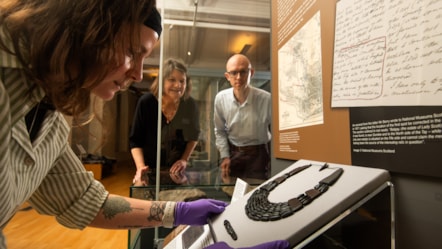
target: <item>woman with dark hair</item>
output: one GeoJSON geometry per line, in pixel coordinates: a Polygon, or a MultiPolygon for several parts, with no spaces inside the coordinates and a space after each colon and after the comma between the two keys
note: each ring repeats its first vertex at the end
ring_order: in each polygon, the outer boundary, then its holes
{"type": "Polygon", "coordinates": [[[63,115],[71,115],[76,120],[91,104],[91,94],[108,101],[119,91],[129,87],[131,83],[141,81],[143,60],[150,55],[162,31],[161,18],[152,0],[62,0],[0,0],[0,7],[0,225],[0,249],[7,248],[2,230],[25,201],[41,214],[55,216],[59,223],[69,228],[83,229],[88,226],[111,229],[125,229],[161,226],[169,227],[180,224],[206,224],[207,218],[223,211],[227,203],[210,199],[187,202],[145,201],[110,194],[99,181],[95,180],[91,172],[87,172],[79,159],[72,150],[68,142],[70,128],[63,115]]]}
{"type": "MultiPolygon", "coordinates": [[[[190,96],[191,88],[191,83],[188,76],[186,67],[181,60],[170,58],[165,61],[162,70],[162,88],[163,86],[161,101],[161,158],[160,162],[161,170],[160,184],[180,184],[185,182],[187,178],[185,172],[189,158],[197,143],[200,131],[199,122],[199,112],[195,100],[190,96]]],[[[158,76],[151,86],[151,91],[143,95],[138,101],[129,138],[132,156],[137,168],[136,174],[133,181],[134,185],[139,186],[150,184],[154,184],[156,176],[158,120],[159,89],[160,85],[158,76]]]]}

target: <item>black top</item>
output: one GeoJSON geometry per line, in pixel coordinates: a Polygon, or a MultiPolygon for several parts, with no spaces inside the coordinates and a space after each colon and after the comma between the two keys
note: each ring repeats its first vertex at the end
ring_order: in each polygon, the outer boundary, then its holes
{"type": "Polygon", "coordinates": [[[30,137],[31,141],[34,141],[39,130],[44,120],[47,111],[53,111],[56,109],[55,108],[49,100],[45,97],[40,102],[29,111],[25,118],[26,124],[30,137]]]}
{"type": "MultiPolygon", "coordinates": [[[[199,113],[198,108],[194,99],[190,97],[186,100],[181,99],[178,109],[175,116],[171,122],[167,125],[166,117],[162,114],[161,131],[161,168],[168,168],[172,166],[174,162],[180,159],[185,150],[187,142],[192,141],[198,141],[200,131],[199,120],[199,113]]],[[[156,169],[157,136],[158,99],[151,93],[145,93],[138,101],[134,116],[132,127],[129,138],[130,148],[143,148],[144,162],[152,169],[156,169]]]]}

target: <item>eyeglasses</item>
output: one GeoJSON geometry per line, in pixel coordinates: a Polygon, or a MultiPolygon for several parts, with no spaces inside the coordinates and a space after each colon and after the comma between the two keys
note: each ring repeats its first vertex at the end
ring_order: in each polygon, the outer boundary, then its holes
{"type": "Polygon", "coordinates": [[[228,73],[230,77],[236,77],[239,73],[240,77],[243,77],[247,75],[248,75],[248,74],[250,70],[248,68],[247,70],[235,71],[230,71],[226,73],[228,73]]]}

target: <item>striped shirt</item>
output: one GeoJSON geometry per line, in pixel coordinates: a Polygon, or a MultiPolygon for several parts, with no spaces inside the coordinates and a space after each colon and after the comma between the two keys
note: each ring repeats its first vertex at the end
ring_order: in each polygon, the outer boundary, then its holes
{"type": "Polygon", "coordinates": [[[28,201],[39,213],[54,216],[60,224],[70,228],[83,229],[93,220],[107,197],[108,193],[99,181],[94,180],[92,173],[86,172],[81,162],[71,149],[68,140],[70,128],[63,115],[56,111],[48,111],[35,140],[31,142],[25,121],[25,116],[44,96],[43,89],[32,83],[26,78],[15,57],[0,49],[0,205],[0,248],[6,248],[2,230],[24,202],[28,201]]]}

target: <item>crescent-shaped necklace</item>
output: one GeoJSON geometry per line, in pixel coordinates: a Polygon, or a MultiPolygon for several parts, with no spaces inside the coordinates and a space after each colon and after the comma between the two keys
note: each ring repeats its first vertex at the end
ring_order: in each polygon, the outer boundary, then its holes
{"type": "MultiPolygon", "coordinates": [[[[285,218],[294,214],[294,213],[310,203],[316,198],[328,190],[328,188],[336,182],[343,173],[343,169],[339,168],[330,175],[323,179],[313,188],[300,195],[285,202],[272,203],[268,199],[269,193],[286,180],[296,174],[311,166],[311,164],[298,167],[283,175],[277,178],[256,190],[252,194],[249,198],[245,207],[246,214],[251,219],[257,221],[273,221],[285,218]]],[[[321,170],[329,166],[326,164],[319,169],[321,170]]]]}

